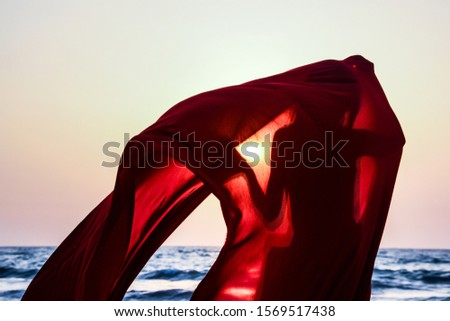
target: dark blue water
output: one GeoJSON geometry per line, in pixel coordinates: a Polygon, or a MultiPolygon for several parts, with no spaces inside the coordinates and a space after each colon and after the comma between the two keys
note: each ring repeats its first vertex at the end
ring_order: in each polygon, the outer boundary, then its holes
{"type": "MultiPolygon", "coordinates": [[[[450,300],[450,250],[385,249],[381,249],[378,254],[372,281],[372,300],[450,300]]],[[[205,275],[219,253],[220,247],[163,247],[154,255],[141,272],[125,296],[125,300],[188,300],[199,282],[205,275]]],[[[0,247],[0,300],[19,300],[31,280],[48,257],[54,251],[54,247],[0,247]]]]}

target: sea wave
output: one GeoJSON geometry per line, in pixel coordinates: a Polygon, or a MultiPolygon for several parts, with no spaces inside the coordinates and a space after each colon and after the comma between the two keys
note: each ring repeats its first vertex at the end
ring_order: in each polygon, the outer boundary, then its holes
{"type": "MultiPolygon", "coordinates": [[[[450,300],[450,250],[396,249],[381,249],[378,254],[372,280],[372,300],[450,300]]],[[[219,247],[163,247],[154,254],[152,258],[144,267],[125,295],[124,300],[188,300],[199,283],[207,273],[220,251],[219,247]]],[[[54,250],[52,247],[0,247],[0,300],[19,300],[32,279],[54,250]]]]}
{"type": "Polygon", "coordinates": [[[38,269],[18,269],[11,267],[0,267],[0,278],[23,278],[27,279],[28,278],[32,278],[38,271],[38,269]]]}
{"type": "Polygon", "coordinates": [[[172,281],[185,280],[200,280],[206,275],[207,271],[188,270],[166,269],[161,270],[157,270],[148,272],[141,273],[136,279],[147,279],[145,280],[153,279],[174,280],[172,281]]]}

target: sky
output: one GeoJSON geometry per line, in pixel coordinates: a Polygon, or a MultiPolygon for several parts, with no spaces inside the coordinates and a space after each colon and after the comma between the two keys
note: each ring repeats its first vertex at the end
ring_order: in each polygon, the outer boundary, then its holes
{"type": "MultiPolygon", "coordinates": [[[[112,190],[117,169],[100,166],[107,159],[101,149],[109,141],[123,142],[124,133],[135,135],[156,121],[160,115],[176,103],[197,93],[270,75],[324,59],[342,59],[359,53],[375,64],[375,71],[401,124],[407,139],[382,243],[382,247],[450,248],[450,124],[450,107],[448,96],[450,89],[450,2],[445,0],[375,1],[260,1],[240,0],[218,1],[195,0],[133,1],[12,1],[0,0],[0,245],[58,245],[89,212],[112,190]]],[[[165,243],[171,245],[221,245],[226,235],[218,201],[210,196],[165,243]]]]}

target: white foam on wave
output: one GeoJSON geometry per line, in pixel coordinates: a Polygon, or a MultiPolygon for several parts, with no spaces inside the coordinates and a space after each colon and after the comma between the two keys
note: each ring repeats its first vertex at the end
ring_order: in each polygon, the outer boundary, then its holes
{"type": "Polygon", "coordinates": [[[181,280],[177,281],[161,280],[135,280],[130,287],[128,291],[140,291],[149,292],[169,290],[174,290],[181,289],[187,291],[194,291],[200,281],[192,280],[181,280]]]}

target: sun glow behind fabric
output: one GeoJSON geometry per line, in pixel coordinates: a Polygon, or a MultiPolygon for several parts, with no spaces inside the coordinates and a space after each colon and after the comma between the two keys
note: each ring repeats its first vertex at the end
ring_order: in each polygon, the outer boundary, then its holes
{"type": "MultiPolygon", "coordinates": [[[[450,152],[448,140],[450,136],[448,98],[450,62],[450,45],[447,40],[450,23],[450,5],[448,1],[384,1],[371,4],[354,1],[331,3],[324,1],[283,1],[275,2],[225,1],[138,1],[128,2],[110,1],[66,3],[55,1],[1,2],[0,8],[0,131],[2,136],[0,165],[0,245],[57,245],[113,187],[117,168],[107,168],[100,165],[107,158],[102,152],[102,146],[109,141],[121,142],[118,152],[124,147],[123,133],[138,134],[175,103],[200,92],[274,74],[321,59],[342,59],[353,54],[361,54],[375,63],[376,72],[401,123],[407,139],[384,237],[383,245],[390,247],[450,247],[448,228],[450,224],[449,174],[450,152]]],[[[169,240],[168,244],[197,245],[221,245],[225,231],[218,202],[210,196],[169,240]]]]}

